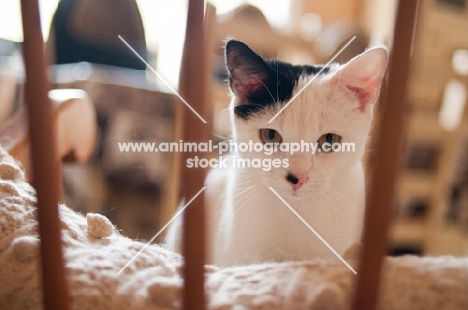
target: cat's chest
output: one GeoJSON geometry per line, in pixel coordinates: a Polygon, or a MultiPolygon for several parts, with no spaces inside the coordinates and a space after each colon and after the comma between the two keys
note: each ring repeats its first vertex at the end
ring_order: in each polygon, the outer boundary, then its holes
{"type": "MultiPolygon", "coordinates": [[[[313,257],[323,257],[332,258],[331,252],[327,248],[312,231],[275,196],[270,196],[266,190],[264,196],[254,205],[246,206],[234,199],[233,204],[234,212],[229,219],[232,224],[228,242],[233,252],[260,261],[269,261],[301,260],[313,257]]],[[[319,234],[330,241],[333,245],[341,250],[342,245],[336,243],[336,235],[343,235],[337,229],[343,225],[333,225],[325,213],[315,212],[300,212],[303,219],[319,234]]],[[[308,204],[312,208],[315,201],[311,198],[301,203],[308,204]]]]}

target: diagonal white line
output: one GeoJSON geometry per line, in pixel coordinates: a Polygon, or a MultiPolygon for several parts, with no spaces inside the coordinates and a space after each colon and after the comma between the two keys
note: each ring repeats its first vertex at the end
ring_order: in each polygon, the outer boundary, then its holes
{"type": "Polygon", "coordinates": [[[332,59],[330,59],[328,63],[324,66],[322,68],[310,81],[302,88],[288,101],[286,105],[285,105],[276,113],[274,117],[272,117],[268,123],[270,123],[277,118],[277,116],[287,108],[292,102],[294,100],[315,80],[330,64],[330,63],[334,61],[336,57],[338,57],[343,51],[345,49],[355,40],[356,36],[355,36],[349,40],[346,45],[341,48],[335,55],[332,59]]]}
{"type": "Polygon", "coordinates": [[[357,274],[357,273],[339,254],[321,237],[304,219],[284,200],[272,187],[269,187],[270,190],[288,207],[292,213],[298,217],[308,229],[312,231],[332,252],[355,274],[357,274]]]}
{"type": "Polygon", "coordinates": [[[142,249],[116,274],[120,275],[120,273],[128,267],[151,243],[165,230],[178,216],[189,206],[191,202],[197,198],[206,188],[207,187],[203,187],[196,195],[179,210],[164,227],[162,227],[158,233],[149,241],[148,241],[142,249]]]}
{"type": "Polygon", "coordinates": [[[118,37],[135,55],[153,72],[170,90],[199,118],[202,122],[206,124],[207,123],[203,118],[203,117],[199,115],[185,99],[168,83],[164,80],[162,76],[140,55],[139,55],[137,51],[133,49],[131,45],[119,35],[118,36],[118,37]]]}

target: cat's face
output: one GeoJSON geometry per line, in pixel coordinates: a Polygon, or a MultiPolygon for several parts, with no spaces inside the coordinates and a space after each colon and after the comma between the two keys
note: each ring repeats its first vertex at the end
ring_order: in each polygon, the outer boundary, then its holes
{"type": "Polygon", "coordinates": [[[241,42],[230,40],[226,46],[226,63],[229,73],[231,89],[234,95],[231,109],[234,128],[234,138],[236,142],[273,143],[288,145],[289,151],[277,151],[270,155],[260,152],[243,152],[242,157],[252,159],[280,159],[283,163],[286,159],[288,164],[268,170],[256,169],[250,172],[259,176],[264,185],[272,187],[281,194],[290,197],[304,197],[316,195],[328,190],[333,183],[339,182],[344,173],[352,173],[360,164],[372,119],[373,104],[377,98],[387,62],[387,51],[383,48],[371,49],[353,59],[346,65],[334,65],[325,69],[317,76],[322,67],[306,66],[296,66],[276,61],[266,61],[241,42]],[[350,143],[348,151],[316,151],[311,155],[313,148],[311,144],[327,148],[331,145],[345,147],[345,143],[350,143]],[[301,145],[303,149],[292,154],[291,149],[294,143],[301,145]],[[281,113],[277,114],[289,101],[290,103],[281,113]],[[305,149],[304,143],[309,143],[309,150],[305,149]]]}

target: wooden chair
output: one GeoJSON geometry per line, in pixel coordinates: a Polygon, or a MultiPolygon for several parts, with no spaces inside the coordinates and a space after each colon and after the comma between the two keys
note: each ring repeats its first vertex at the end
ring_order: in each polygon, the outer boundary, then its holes
{"type": "Polygon", "coordinates": [[[398,9],[395,27],[393,48],[388,68],[388,84],[385,92],[382,96],[382,110],[378,133],[379,137],[373,169],[374,173],[367,197],[367,205],[363,241],[363,250],[357,275],[356,290],[352,306],[353,310],[368,309],[376,309],[381,279],[382,259],[386,255],[389,226],[395,199],[397,175],[401,164],[404,134],[406,133],[406,114],[407,88],[409,81],[410,59],[419,0],[414,1],[400,1],[398,9]]]}
{"type": "Polygon", "coordinates": [[[25,100],[27,104],[27,111],[22,110],[7,124],[3,127],[2,134],[12,137],[10,145],[4,146],[12,154],[22,157],[30,176],[34,177],[31,184],[35,187],[37,198],[37,211],[39,227],[43,285],[43,303],[45,309],[69,309],[68,291],[65,276],[60,234],[60,225],[58,211],[58,200],[60,195],[59,156],[66,159],[84,160],[90,155],[94,145],[94,136],[96,129],[93,110],[90,102],[83,92],[71,90],[67,91],[53,91],[48,93],[48,84],[44,54],[44,43],[41,32],[38,0],[21,0],[21,7],[24,39],[23,48],[23,53],[26,77],[25,90],[25,100]],[[29,148],[31,156],[31,169],[28,165],[27,152],[29,148]],[[83,116],[82,122],[74,122],[79,116],[83,116]],[[61,129],[57,137],[56,125],[61,129]],[[29,126],[25,126],[27,118],[29,126]],[[82,142],[86,147],[81,148],[82,142]]]}

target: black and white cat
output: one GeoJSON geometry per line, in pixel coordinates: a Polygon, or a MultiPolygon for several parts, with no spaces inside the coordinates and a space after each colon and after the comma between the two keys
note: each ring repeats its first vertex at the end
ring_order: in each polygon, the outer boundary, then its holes
{"type": "MultiPolygon", "coordinates": [[[[365,206],[365,186],[363,166],[361,162],[373,116],[373,105],[378,96],[387,61],[387,50],[381,47],[370,49],[343,65],[334,64],[326,68],[270,123],[269,122],[285,104],[301,90],[322,68],[317,66],[293,65],[274,60],[265,60],[243,43],[235,40],[231,40],[226,43],[225,57],[233,98],[231,104],[231,117],[234,142],[274,143],[313,142],[323,143],[352,142],[355,146],[354,152],[300,152],[294,153],[277,151],[270,155],[259,152],[234,153],[235,158],[272,158],[287,159],[288,165],[266,171],[258,168],[219,168],[211,170],[205,182],[206,190],[207,222],[211,233],[208,241],[210,262],[220,266],[239,265],[270,261],[301,260],[313,258],[336,259],[335,255],[301,222],[269,188],[273,189],[292,207],[341,255],[346,248],[360,240],[365,206]]],[[[169,235],[172,245],[175,239],[174,230],[169,235]]]]}

